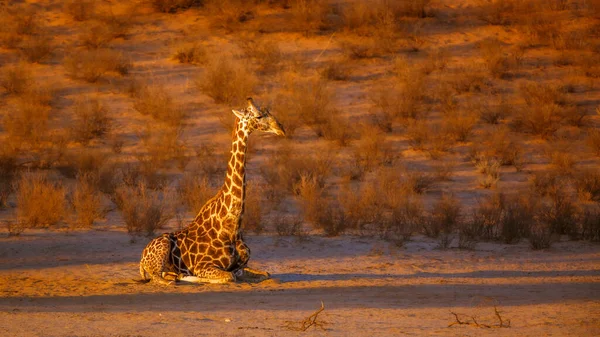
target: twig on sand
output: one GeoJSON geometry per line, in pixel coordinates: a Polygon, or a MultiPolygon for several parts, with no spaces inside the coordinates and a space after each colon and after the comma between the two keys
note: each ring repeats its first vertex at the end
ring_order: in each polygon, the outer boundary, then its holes
{"type": "Polygon", "coordinates": [[[290,330],[297,331],[304,331],[308,330],[312,326],[317,327],[324,330],[324,322],[317,322],[318,315],[325,309],[324,304],[321,300],[321,307],[312,314],[300,322],[287,321],[285,327],[290,330]]]}
{"type": "Polygon", "coordinates": [[[483,328],[509,328],[511,323],[509,319],[503,319],[500,314],[496,306],[494,306],[494,313],[499,322],[498,324],[491,324],[479,323],[474,316],[468,316],[463,314],[459,314],[467,317],[471,319],[464,321],[459,318],[460,315],[456,313],[451,311],[450,314],[454,315],[455,321],[449,324],[448,327],[456,325],[468,325],[483,328]]]}

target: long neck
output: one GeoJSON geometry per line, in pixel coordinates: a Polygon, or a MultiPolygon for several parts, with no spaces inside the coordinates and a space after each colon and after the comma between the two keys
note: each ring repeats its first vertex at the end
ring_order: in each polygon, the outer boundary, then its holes
{"type": "Polygon", "coordinates": [[[231,155],[228,165],[227,175],[222,190],[224,197],[224,202],[230,213],[242,216],[243,211],[243,206],[245,195],[245,188],[246,180],[245,173],[246,157],[247,143],[249,134],[246,122],[241,121],[237,119],[236,127],[233,132],[231,155]]]}

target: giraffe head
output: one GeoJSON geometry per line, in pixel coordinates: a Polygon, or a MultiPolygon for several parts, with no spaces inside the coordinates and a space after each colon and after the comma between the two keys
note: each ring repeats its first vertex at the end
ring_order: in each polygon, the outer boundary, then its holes
{"type": "Polygon", "coordinates": [[[252,98],[247,98],[247,102],[248,104],[246,108],[239,110],[232,110],[235,116],[242,122],[246,122],[248,127],[248,133],[256,130],[268,133],[272,133],[281,136],[285,136],[285,132],[283,126],[278,122],[274,116],[272,116],[267,108],[261,109],[254,104],[252,98]]]}

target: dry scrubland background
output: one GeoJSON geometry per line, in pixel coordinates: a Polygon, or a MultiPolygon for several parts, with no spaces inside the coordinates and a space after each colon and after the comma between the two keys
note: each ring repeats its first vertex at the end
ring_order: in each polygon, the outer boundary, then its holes
{"type": "Polygon", "coordinates": [[[1,1],[0,6],[0,216],[8,233],[16,235],[29,228],[76,229],[110,225],[125,228],[133,235],[150,234],[166,226],[183,226],[222,183],[234,120],[229,109],[242,107],[247,96],[270,108],[289,132],[286,139],[254,134],[250,140],[245,230],[302,236],[322,232],[331,237],[345,232],[379,236],[400,245],[417,232],[433,237],[443,247],[473,248],[476,242],[491,240],[514,243],[528,238],[532,248],[545,248],[560,238],[600,241],[600,1],[568,0],[424,1],[212,0],[84,1],[1,1]]]}

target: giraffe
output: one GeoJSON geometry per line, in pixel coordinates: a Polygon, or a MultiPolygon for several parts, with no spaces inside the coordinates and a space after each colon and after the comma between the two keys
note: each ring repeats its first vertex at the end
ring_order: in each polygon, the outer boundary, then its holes
{"type": "Polygon", "coordinates": [[[228,283],[246,277],[261,280],[269,278],[269,273],[249,269],[247,265],[250,255],[250,249],[243,241],[241,225],[244,207],[246,177],[245,168],[248,137],[255,130],[282,136],[286,135],[283,127],[267,109],[262,110],[254,104],[252,98],[247,98],[247,108],[232,111],[236,118],[236,125],[233,132],[232,149],[224,184],[217,194],[202,207],[192,223],[177,232],[163,234],[149,242],[143,251],[140,263],[140,273],[144,282],[154,281],[161,284],[170,284],[178,280],[197,283],[228,283]]]}

